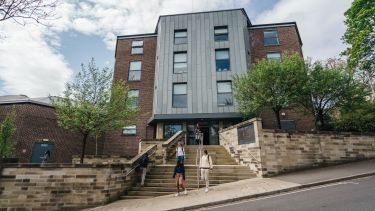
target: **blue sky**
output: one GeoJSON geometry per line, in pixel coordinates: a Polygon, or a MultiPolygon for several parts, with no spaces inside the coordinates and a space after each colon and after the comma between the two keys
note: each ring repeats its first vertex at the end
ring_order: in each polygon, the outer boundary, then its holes
{"type": "MultiPolygon", "coordinates": [[[[116,36],[122,35],[153,32],[159,15],[183,13],[192,12],[192,1],[168,0],[65,0],[60,2],[55,12],[56,19],[47,27],[33,23],[22,26],[11,20],[0,22],[0,35],[6,38],[0,39],[0,95],[13,94],[25,94],[31,97],[38,97],[50,95],[60,95],[64,88],[65,83],[70,80],[81,68],[81,63],[87,63],[93,56],[98,66],[113,68],[116,36]]],[[[244,8],[253,24],[261,24],[277,22],[296,21],[302,38],[304,55],[316,59],[326,59],[330,57],[337,57],[345,47],[340,39],[345,30],[343,12],[350,7],[351,0],[246,0],[193,0],[193,12],[239,8],[244,8]]]]}

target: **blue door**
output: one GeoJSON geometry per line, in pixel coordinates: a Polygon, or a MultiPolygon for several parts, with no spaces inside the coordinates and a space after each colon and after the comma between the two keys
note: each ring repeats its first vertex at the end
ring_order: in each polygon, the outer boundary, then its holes
{"type": "Polygon", "coordinates": [[[50,161],[53,155],[54,144],[49,142],[35,142],[33,148],[32,154],[32,158],[31,163],[42,163],[44,157],[46,152],[48,151],[50,152],[50,156],[47,161],[47,162],[50,161]]]}

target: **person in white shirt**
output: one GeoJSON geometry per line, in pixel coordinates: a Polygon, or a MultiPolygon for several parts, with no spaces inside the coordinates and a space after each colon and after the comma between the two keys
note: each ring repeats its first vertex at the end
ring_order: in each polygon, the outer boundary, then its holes
{"type": "Polygon", "coordinates": [[[178,161],[182,161],[182,163],[184,163],[185,153],[184,147],[182,142],[180,140],[177,144],[176,152],[176,156],[178,161]]]}
{"type": "Polygon", "coordinates": [[[205,192],[207,193],[209,190],[209,171],[213,169],[213,165],[212,160],[210,155],[209,157],[207,150],[204,150],[204,153],[200,161],[201,179],[202,180],[204,180],[206,184],[205,192]]]}

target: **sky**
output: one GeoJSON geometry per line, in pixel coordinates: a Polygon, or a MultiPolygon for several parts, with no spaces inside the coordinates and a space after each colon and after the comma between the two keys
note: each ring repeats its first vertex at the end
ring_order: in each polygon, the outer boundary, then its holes
{"type": "Polygon", "coordinates": [[[211,0],[106,0],[61,0],[55,10],[53,19],[44,25],[32,23],[21,25],[12,20],[0,21],[0,95],[13,95],[24,94],[30,97],[42,97],[50,95],[60,95],[64,89],[66,82],[70,81],[81,68],[81,63],[87,64],[91,58],[95,58],[97,66],[113,68],[114,64],[114,53],[116,41],[116,36],[143,33],[150,33],[154,31],[159,15],[239,8],[244,8],[253,24],[261,24],[296,21],[303,43],[304,56],[317,60],[322,60],[338,56],[345,47],[341,40],[346,28],[344,22],[345,18],[343,14],[350,6],[352,0],[211,0]]]}

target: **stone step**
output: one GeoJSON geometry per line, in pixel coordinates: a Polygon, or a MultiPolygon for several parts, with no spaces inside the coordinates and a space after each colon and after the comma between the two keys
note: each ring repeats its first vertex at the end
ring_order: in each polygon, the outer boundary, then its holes
{"type": "MultiPolygon", "coordinates": [[[[171,177],[170,179],[150,179],[146,181],[145,180],[145,185],[150,187],[155,185],[156,184],[175,184],[175,179],[171,177]]],[[[227,179],[211,180],[210,178],[210,184],[222,184],[237,181],[237,179],[227,179]]],[[[198,179],[187,179],[185,182],[188,184],[196,185],[198,183],[197,180],[198,179]]],[[[201,182],[203,182],[202,180],[201,182]]]]}
{"type": "MultiPolygon", "coordinates": [[[[210,180],[227,179],[233,180],[231,179],[237,180],[253,178],[255,176],[254,174],[242,175],[235,175],[231,174],[229,175],[225,175],[215,174],[217,175],[210,174],[209,176],[210,180]]],[[[146,179],[162,179],[166,178],[167,175],[146,175],[146,179]]],[[[186,175],[186,179],[189,180],[197,179],[197,174],[193,175],[186,175]]]]}
{"type": "MultiPolygon", "coordinates": [[[[156,192],[167,193],[171,192],[176,191],[176,187],[151,187],[145,186],[141,187],[137,186],[138,187],[134,187],[133,186],[132,191],[147,191],[156,192]]],[[[196,189],[196,187],[191,187],[186,189],[188,190],[188,191],[196,189]]]]}
{"type": "MultiPolygon", "coordinates": [[[[176,183],[175,182],[171,183],[146,183],[145,181],[145,187],[161,187],[174,188],[176,187],[176,183]]],[[[194,183],[186,183],[186,187],[189,188],[195,188],[197,187],[197,183],[196,182],[194,183]]],[[[224,184],[222,183],[211,183],[211,180],[210,182],[210,186],[215,186],[219,184],[224,184]]],[[[199,187],[204,187],[204,185],[205,185],[203,181],[202,180],[200,184],[201,186],[199,187]]]]}

